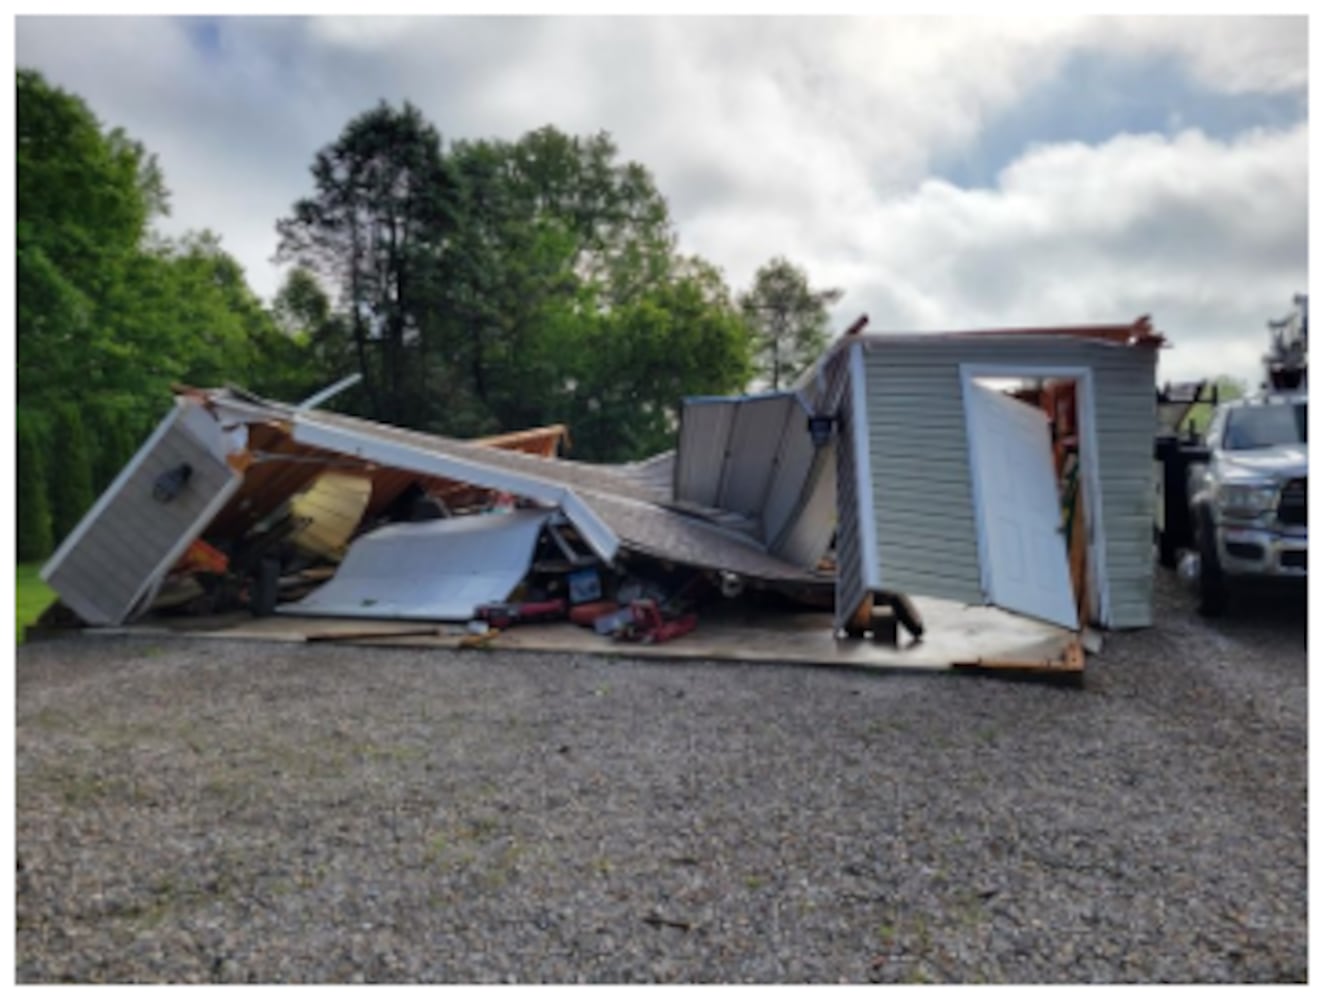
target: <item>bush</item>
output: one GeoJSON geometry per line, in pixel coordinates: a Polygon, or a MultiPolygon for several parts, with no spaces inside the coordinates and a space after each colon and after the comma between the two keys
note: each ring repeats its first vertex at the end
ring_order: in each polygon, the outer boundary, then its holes
{"type": "Polygon", "coordinates": [[[90,412],[93,443],[92,469],[94,492],[98,494],[106,489],[124,467],[135,451],[135,440],[130,428],[131,415],[125,407],[107,403],[102,403],[90,412]]]}
{"type": "Polygon", "coordinates": [[[79,409],[70,403],[55,406],[51,445],[47,454],[46,474],[48,482],[54,538],[62,540],[71,532],[93,501],[92,467],[86,430],[79,409]]]}
{"type": "Polygon", "coordinates": [[[19,412],[17,432],[17,556],[21,562],[42,560],[51,553],[53,539],[51,513],[48,501],[44,468],[42,440],[35,420],[19,412]]]}

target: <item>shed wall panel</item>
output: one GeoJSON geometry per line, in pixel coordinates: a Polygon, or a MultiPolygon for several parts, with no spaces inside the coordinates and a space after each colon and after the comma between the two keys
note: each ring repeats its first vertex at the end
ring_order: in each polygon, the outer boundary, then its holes
{"type": "Polygon", "coordinates": [[[817,452],[810,467],[804,495],[792,515],[785,523],[779,535],[771,539],[772,553],[798,566],[814,567],[827,552],[835,531],[837,508],[837,473],[836,444],[832,442],[817,452]]]}
{"type": "Polygon", "coordinates": [[[75,530],[71,546],[56,554],[46,569],[47,582],[81,618],[93,624],[116,624],[127,615],[140,592],[152,581],[153,573],[184,536],[192,533],[200,516],[224,489],[231,488],[237,477],[225,463],[176,419],[177,410],[165,419],[172,424],[148,451],[140,450],[122,477],[112,484],[99,502],[75,530]],[[159,474],[186,462],[194,470],[180,494],[166,504],[153,499],[153,487],[159,474]]]}
{"type": "Polygon", "coordinates": [[[677,499],[711,507],[717,506],[718,493],[733,417],[736,411],[735,402],[687,401],[682,409],[675,470],[675,493],[677,499]]]}
{"type": "Polygon", "coordinates": [[[778,538],[784,531],[790,518],[796,515],[798,506],[813,470],[816,449],[807,430],[804,411],[795,403],[787,408],[783,430],[763,509],[763,537],[767,542],[778,538]]]}
{"type": "Polygon", "coordinates": [[[781,395],[762,398],[744,399],[738,403],[725,457],[717,507],[759,519],[764,506],[774,469],[774,459],[778,452],[788,422],[789,408],[798,405],[790,395],[781,395]]]}
{"type": "Polygon", "coordinates": [[[1152,592],[1152,455],[1155,420],[1155,351],[1069,338],[1000,338],[984,343],[977,337],[897,344],[871,340],[866,353],[872,433],[871,457],[882,585],[903,591],[977,603],[983,602],[960,374],[961,364],[1033,368],[1041,366],[1087,367],[1093,371],[1106,567],[1110,604],[1107,626],[1126,627],[1150,624],[1152,592]],[[938,537],[932,526],[947,515],[951,528],[938,537]]]}

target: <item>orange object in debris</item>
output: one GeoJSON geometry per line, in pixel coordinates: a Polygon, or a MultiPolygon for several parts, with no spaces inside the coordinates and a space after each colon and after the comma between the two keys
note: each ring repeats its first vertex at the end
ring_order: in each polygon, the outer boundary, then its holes
{"type": "Polygon", "coordinates": [[[188,548],[174,567],[175,571],[194,573],[199,572],[211,573],[219,575],[225,573],[228,568],[228,557],[218,549],[201,539],[196,539],[188,548]]]}
{"type": "Polygon", "coordinates": [[[596,619],[606,614],[610,614],[618,609],[618,602],[610,600],[604,600],[577,605],[572,607],[569,613],[569,618],[572,623],[586,627],[592,627],[596,619]]]}

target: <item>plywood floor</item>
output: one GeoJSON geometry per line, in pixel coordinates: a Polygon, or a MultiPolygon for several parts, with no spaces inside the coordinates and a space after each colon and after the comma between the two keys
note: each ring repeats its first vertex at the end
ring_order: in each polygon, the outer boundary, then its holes
{"type": "MultiPolygon", "coordinates": [[[[568,623],[517,625],[499,634],[489,645],[499,649],[607,655],[942,670],[956,663],[1060,660],[1075,634],[1062,628],[986,607],[973,607],[942,600],[914,598],[927,629],[917,642],[900,628],[898,647],[870,640],[835,639],[828,611],[781,612],[720,605],[703,610],[696,631],[662,645],[617,642],[568,623]]],[[[257,619],[242,613],[223,616],[182,618],[159,617],[116,629],[89,630],[106,634],[168,634],[188,637],[306,643],[310,636],[365,645],[457,648],[466,636],[465,626],[382,620],[299,617],[283,615],[257,619]],[[430,629],[429,635],[400,635],[406,630],[430,629]]]]}

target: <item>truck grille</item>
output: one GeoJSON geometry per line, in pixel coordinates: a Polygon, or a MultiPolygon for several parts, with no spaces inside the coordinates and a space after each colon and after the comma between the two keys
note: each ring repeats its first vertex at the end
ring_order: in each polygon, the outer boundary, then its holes
{"type": "Polygon", "coordinates": [[[1300,550],[1298,551],[1286,551],[1281,554],[1281,565],[1288,568],[1307,569],[1307,552],[1300,550]]]}
{"type": "Polygon", "coordinates": [[[1278,518],[1283,524],[1294,525],[1307,525],[1307,478],[1297,478],[1286,482],[1282,489],[1278,511],[1278,518]]]}

